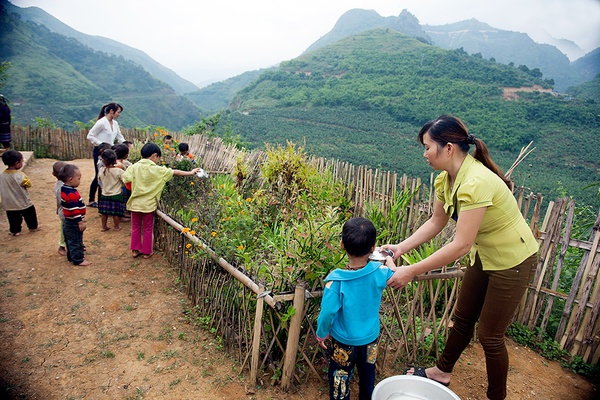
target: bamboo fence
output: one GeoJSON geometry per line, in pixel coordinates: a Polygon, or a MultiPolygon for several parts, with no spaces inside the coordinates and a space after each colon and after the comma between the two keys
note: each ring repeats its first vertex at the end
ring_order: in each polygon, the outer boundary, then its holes
{"type": "MultiPolygon", "coordinates": [[[[252,383],[262,383],[266,376],[280,381],[283,389],[289,389],[292,384],[305,382],[312,377],[324,380],[327,358],[315,341],[316,324],[322,293],[321,288],[306,288],[304,282],[298,282],[293,293],[273,293],[253,282],[240,266],[231,265],[194,236],[182,232],[183,226],[169,215],[168,204],[157,213],[156,242],[171,263],[177,267],[195,311],[195,317],[199,323],[217,333],[224,345],[240,362],[242,369],[249,369],[252,383]],[[204,249],[206,256],[199,259],[187,257],[184,250],[189,242],[204,249]]],[[[561,315],[554,339],[573,356],[581,356],[586,363],[597,364],[600,358],[599,343],[600,284],[597,277],[600,266],[600,210],[587,240],[571,238],[576,202],[565,198],[550,202],[543,220],[541,216],[543,196],[521,187],[514,190],[518,205],[540,243],[539,262],[534,278],[514,319],[532,330],[539,327],[540,335],[549,327],[552,313],[561,315]],[[567,258],[574,255],[579,265],[569,288],[561,290],[561,280],[567,258]]],[[[406,364],[425,356],[438,356],[442,342],[452,324],[452,317],[464,267],[458,263],[451,268],[433,272],[419,277],[400,291],[386,290],[380,314],[381,324],[379,370],[381,374],[398,373],[406,364]]],[[[321,158],[312,158],[311,163],[324,173],[331,173],[348,188],[348,195],[355,205],[355,215],[361,215],[366,204],[379,204],[384,208],[398,191],[409,188],[415,195],[403,220],[403,235],[408,236],[428,218],[432,209],[432,175],[428,187],[419,180],[393,173],[321,158]]],[[[89,158],[92,149],[85,139],[85,132],[70,133],[59,130],[30,129],[26,127],[13,130],[14,146],[19,149],[44,152],[58,159],[89,158]]],[[[201,160],[203,168],[214,173],[232,173],[239,159],[252,166],[253,179],[259,179],[258,169],[264,154],[259,151],[240,151],[231,146],[226,146],[217,138],[208,139],[203,136],[184,137],[173,134],[176,140],[184,140],[190,144],[190,150],[201,160]]],[[[124,131],[126,139],[147,140],[148,134],[136,131],[124,131]]]]}

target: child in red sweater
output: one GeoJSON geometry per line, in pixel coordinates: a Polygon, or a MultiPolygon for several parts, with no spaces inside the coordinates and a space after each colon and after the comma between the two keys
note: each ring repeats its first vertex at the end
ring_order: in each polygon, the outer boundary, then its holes
{"type": "Polygon", "coordinates": [[[71,164],[67,164],[59,171],[59,177],[63,182],[61,189],[61,203],[65,219],[63,225],[63,231],[66,243],[67,253],[67,259],[75,265],[86,266],[91,265],[91,262],[84,260],[84,256],[83,233],[86,228],[84,217],[86,213],[86,207],[77,189],[81,181],[81,173],[78,167],[71,164]]]}

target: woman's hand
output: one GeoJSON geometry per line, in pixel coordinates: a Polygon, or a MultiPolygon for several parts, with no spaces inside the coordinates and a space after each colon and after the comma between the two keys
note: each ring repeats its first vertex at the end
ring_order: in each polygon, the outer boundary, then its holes
{"type": "Polygon", "coordinates": [[[395,260],[401,256],[402,254],[402,252],[400,248],[400,244],[395,245],[388,244],[381,246],[382,251],[383,250],[389,250],[393,252],[393,259],[395,260]]]}
{"type": "Polygon", "coordinates": [[[397,267],[392,277],[387,281],[387,285],[395,289],[401,289],[405,287],[415,276],[412,268],[408,266],[406,267],[397,267]]]}

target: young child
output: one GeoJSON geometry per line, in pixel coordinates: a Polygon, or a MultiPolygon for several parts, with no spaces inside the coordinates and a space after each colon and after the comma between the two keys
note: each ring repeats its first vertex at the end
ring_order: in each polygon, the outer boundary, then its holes
{"type": "MultiPolygon", "coordinates": [[[[108,143],[104,142],[97,146],[98,150],[98,161],[96,165],[98,172],[100,168],[104,166],[102,159],[102,154],[105,150],[110,149],[111,149],[112,146],[108,143]]],[[[100,198],[102,191],[102,185],[100,181],[99,181],[96,176],[98,192],[98,198],[100,198]]],[[[98,207],[98,203],[94,201],[92,201],[86,205],[89,207],[97,208],[98,207]]]]}
{"type": "Polygon", "coordinates": [[[176,161],[180,161],[188,159],[194,164],[196,163],[195,158],[190,152],[189,154],[189,147],[188,143],[183,142],[178,145],[179,152],[180,152],[176,157],[176,161]]]}
{"type": "Polygon", "coordinates": [[[116,144],[118,145],[114,145],[112,149],[115,151],[117,158],[116,166],[124,170],[125,170],[130,166],[133,164],[127,159],[129,154],[130,149],[129,148],[126,144],[116,144]]]}
{"type": "MultiPolygon", "coordinates": [[[[117,156],[117,161],[116,166],[124,170],[124,171],[133,164],[128,160],[129,152],[131,148],[129,144],[133,144],[130,142],[124,142],[124,143],[113,146],[113,150],[114,150],[117,156]]],[[[128,200],[130,195],[130,191],[127,187],[123,186],[123,203],[126,204],[128,200]]],[[[121,219],[121,222],[130,222],[130,214],[128,210],[125,210],[124,215],[121,219]]]]}
{"type": "Polygon", "coordinates": [[[117,231],[121,230],[120,223],[125,211],[125,203],[123,197],[123,185],[122,178],[124,171],[116,166],[117,160],[117,154],[111,149],[107,149],[102,152],[102,158],[104,166],[99,169],[98,179],[103,189],[100,195],[98,210],[101,216],[102,227],[100,231],[105,232],[110,229],[107,224],[109,215],[113,216],[113,229],[117,231]]]}
{"type": "Polygon", "coordinates": [[[83,233],[86,228],[84,217],[86,213],[86,206],[81,197],[77,189],[81,182],[81,173],[78,167],[68,163],[59,170],[59,178],[63,183],[61,190],[61,204],[64,216],[63,229],[66,245],[67,255],[67,259],[75,265],[87,266],[92,263],[84,259],[83,233]]]}
{"type": "Polygon", "coordinates": [[[60,171],[67,163],[60,161],[58,161],[53,164],[53,169],[52,174],[57,180],[55,184],[54,190],[57,206],[56,211],[60,221],[60,234],[58,252],[60,255],[65,256],[67,253],[66,249],[66,245],[63,231],[63,227],[64,215],[62,210],[61,199],[61,187],[63,186],[63,182],[57,177],[60,171]]]}
{"type": "Polygon", "coordinates": [[[200,169],[198,168],[188,171],[175,170],[162,166],[157,165],[162,154],[158,145],[150,142],[145,144],[141,150],[141,159],[126,170],[123,176],[123,181],[131,184],[131,195],[127,203],[127,208],[131,213],[131,240],[130,247],[134,258],[142,254],[145,259],[150,258],[153,253],[153,237],[154,215],[157,206],[157,202],[160,197],[165,184],[175,176],[191,176],[197,173],[200,169]]]}
{"type": "Polygon", "coordinates": [[[332,347],[328,374],[330,399],[345,400],[350,399],[350,382],[356,365],[359,376],[359,399],[370,399],[375,385],[375,364],[377,357],[377,341],[380,329],[379,311],[382,294],[386,286],[386,282],[396,269],[392,257],[386,257],[386,266],[378,261],[370,261],[369,256],[375,250],[376,230],[371,221],[363,218],[352,218],[345,223],[342,230],[341,245],[348,255],[349,263],[345,269],[335,269],[325,279],[326,284],[321,304],[321,311],[317,321],[317,339],[321,347],[326,349],[325,340],[331,336],[332,347]]]}
{"type": "Polygon", "coordinates": [[[2,206],[5,210],[9,224],[9,231],[12,236],[20,236],[22,227],[23,218],[30,232],[34,232],[40,229],[38,222],[36,210],[31,200],[27,189],[32,186],[31,182],[27,176],[20,170],[23,166],[23,156],[20,152],[13,150],[8,150],[2,154],[2,161],[8,168],[0,174],[0,198],[2,202],[2,206]]]}

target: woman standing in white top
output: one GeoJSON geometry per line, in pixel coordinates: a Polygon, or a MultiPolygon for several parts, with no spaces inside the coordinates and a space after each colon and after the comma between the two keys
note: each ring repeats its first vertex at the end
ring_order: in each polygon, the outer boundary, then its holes
{"type": "Polygon", "coordinates": [[[124,108],[120,104],[112,102],[105,105],[101,109],[97,121],[88,133],[87,138],[94,145],[93,154],[95,172],[95,176],[90,187],[88,207],[97,207],[97,203],[95,200],[96,192],[101,190],[98,185],[98,165],[99,155],[98,146],[102,143],[108,143],[112,146],[116,141],[122,144],[125,140],[120,130],[117,120],[124,108]]]}

